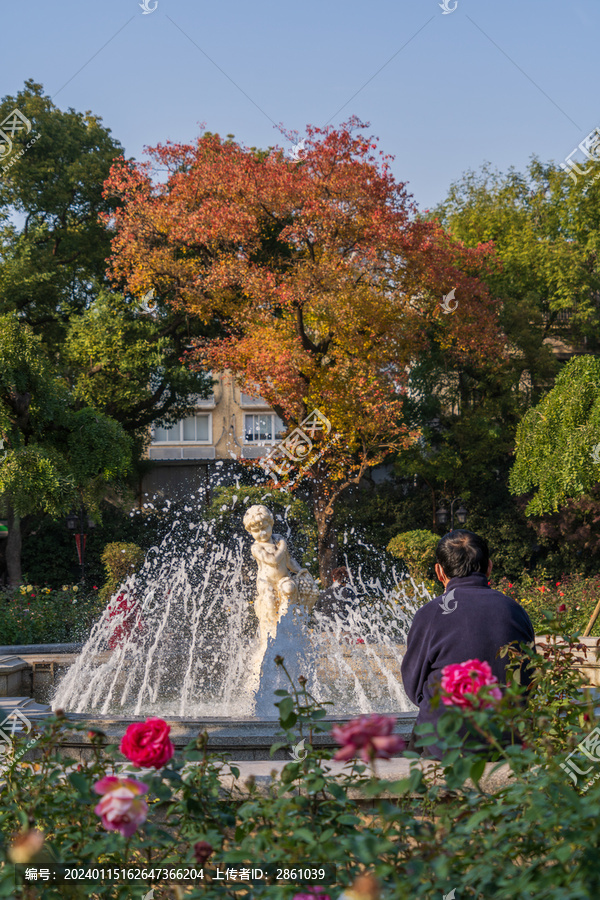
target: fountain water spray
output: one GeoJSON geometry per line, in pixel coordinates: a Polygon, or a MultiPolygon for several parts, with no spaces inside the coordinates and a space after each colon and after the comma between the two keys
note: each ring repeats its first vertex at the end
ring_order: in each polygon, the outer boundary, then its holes
{"type": "MultiPolygon", "coordinates": [[[[120,716],[158,715],[164,717],[275,717],[274,690],[285,686],[283,672],[274,663],[275,656],[282,655],[292,676],[305,675],[309,691],[319,700],[331,702],[330,712],[341,715],[374,712],[396,712],[413,709],[403,689],[400,676],[401,652],[414,611],[429,595],[424,587],[403,579],[380,558],[376,578],[365,574],[375,551],[369,547],[365,562],[351,571],[342,609],[332,614],[312,612],[292,584],[301,584],[305,602],[313,577],[296,573],[287,586],[288,600],[275,612],[266,609],[256,585],[257,565],[251,554],[251,541],[240,527],[224,535],[221,521],[204,517],[193,507],[185,506],[178,513],[162,543],[149,549],[141,569],[122,584],[92,630],[83,650],[58,687],[52,706],[73,712],[120,716]]],[[[292,539],[293,530],[285,514],[276,516],[277,540],[286,544],[292,539]]],[[[270,553],[283,553],[281,542],[270,553]]]]}

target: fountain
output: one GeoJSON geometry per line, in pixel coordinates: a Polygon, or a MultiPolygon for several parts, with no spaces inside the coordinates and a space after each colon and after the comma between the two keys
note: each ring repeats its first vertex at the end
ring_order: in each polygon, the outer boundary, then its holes
{"type": "Polygon", "coordinates": [[[415,712],[403,689],[399,672],[402,652],[419,589],[413,582],[411,592],[393,569],[385,586],[380,576],[368,578],[361,567],[351,575],[347,590],[352,599],[332,617],[313,610],[320,589],[308,571],[293,558],[288,545],[293,532],[283,516],[276,526],[284,532],[273,534],[274,516],[263,504],[247,507],[242,524],[255,540],[250,549],[241,530],[222,538],[216,521],[195,519],[193,506],[181,511],[161,545],[151,548],[140,571],[126,580],[92,630],[82,651],[59,685],[51,705],[86,721],[121,723],[153,714],[179,724],[183,734],[187,722],[197,734],[199,723],[211,723],[215,732],[241,722],[247,729],[270,720],[269,735],[273,732],[276,715],[274,690],[290,686],[274,657],[282,656],[293,679],[304,674],[309,691],[321,701],[330,703],[331,712],[338,719],[369,712],[403,713],[411,722],[415,712]]]}

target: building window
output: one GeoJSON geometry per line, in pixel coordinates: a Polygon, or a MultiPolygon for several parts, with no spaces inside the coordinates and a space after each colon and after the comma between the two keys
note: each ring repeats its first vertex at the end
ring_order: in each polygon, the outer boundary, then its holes
{"type": "Polygon", "coordinates": [[[286,431],[286,427],[282,420],[275,414],[258,414],[248,415],[245,415],[245,443],[260,442],[273,442],[280,439],[280,436],[286,431]]]}
{"type": "Polygon", "coordinates": [[[211,443],[211,415],[200,414],[187,417],[168,427],[155,426],[154,433],[153,443],[211,443]]]}

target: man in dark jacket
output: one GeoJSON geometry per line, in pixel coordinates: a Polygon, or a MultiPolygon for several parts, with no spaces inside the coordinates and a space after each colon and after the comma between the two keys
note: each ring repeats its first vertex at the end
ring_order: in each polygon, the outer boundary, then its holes
{"type": "MultiPolygon", "coordinates": [[[[501,685],[505,684],[507,659],[497,657],[498,650],[508,643],[531,644],[535,639],[534,629],[526,612],[515,600],[489,587],[488,580],[492,567],[487,543],[484,538],[465,530],[454,530],[441,539],[436,549],[435,574],[444,587],[444,593],[416,611],[407,639],[407,647],[402,664],[403,684],[409,699],[420,707],[416,725],[431,723],[435,726],[445,709],[441,702],[436,710],[429,703],[439,687],[442,669],[446,666],[476,659],[487,662],[501,685]]],[[[421,755],[442,758],[441,749],[431,744],[421,755]]],[[[524,668],[521,682],[528,685],[532,674],[524,668]]],[[[414,733],[407,748],[415,750],[414,733]]]]}

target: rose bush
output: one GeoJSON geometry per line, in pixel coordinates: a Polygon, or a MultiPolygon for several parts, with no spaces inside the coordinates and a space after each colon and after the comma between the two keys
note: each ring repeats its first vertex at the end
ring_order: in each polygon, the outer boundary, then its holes
{"type": "MultiPolygon", "coordinates": [[[[251,899],[291,900],[298,895],[328,895],[334,900],[366,872],[380,883],[382,900],[430,899],[455,891],[457,897],[551,900],[596,897],[600,891],[598,810],[600,782],[588,775],[577,784],[562,767],[583,739],[593,748],[595,721],[593,706],[583,695],[581,673],[573,667],[575,639],[558,634],[538,651],[525,651],[535,671],[528,707],[521,706],[522,688],[513,677],[494,704],[445,705],[434,740],[445,752],[440,764],[413,759],[406,777],[387,782],[372,775],[361,751],[376,739],[393,737],[385,716],[376,729],[359,720],[337,728],[354,755],[338,764],[331,761],[333,751],[320,747],[316,736],[332,730],[324,707],[308,694],[305,683],[277,693],[283,746],[289,748],[303,739],[307,757],[280,765],[268,787],[252,779],[240,779],[236,765],[209,752],[207,735],[200,735],[163,767],[140,772],[96,729],[58,715],[16,738],[3,780],[0,810],[0,897],[34,900],[41,888],[15,885],[12,862],[47,864],[56,862],[91,870],[91,882],[69,885],[68,897],[113,900],[144,896],[154,885],[164,900],[215,898],[214,867],[303,868],[335,863],[336,885],[283,884],[255,883],[250,890],[251,899]],[[147,870],[154,865],[174,870],[204,864],[205,877],[191,885],[165,880],[112,885],[92,880],[101,866],[147,870]],[[481,744],[494,749],[507,777],[499,784],[485,778],[485,762],[474,753],[481,744]],[[89,757],[80,761],[66,758],[60,742],[69,736],[81,744],[89,730],[89,757]],[[19,758],[20,749],[35,736],[34,759],[19,758]],[[458,735],[465,722],[473,725],[472,748],[458,735]],[[498,738],[509,727],[515,733],[512,745],[503,747],[498,738]]],[[[67,896],[63,884],[42,886],[45,900],[67,896]]],[[[164,729],[151,726],[146,735],[162,735],[159,746],[165,748],[164,729]]],[[[586,757],[585,767],[600,772],[600,762],[586,757]]],[[[517,674],[519,661],[510,650],[511,669],[517,674]]],[[[477,689],[484,694],[497,687],[485,683],[477,689]]],[[[489,682],[486,671],[478,670],[478,681],[489,682]]],[[[427,741],[432,726],[423,725],[422,734],[427,741]]],[[[225,896],[237,896],[233,890],[217,889],[225,896]]],[[[462,700],[468,692],[457,690],[455,699],[462,700]]],[[[559,630],[559,620],[547,626],[559,630]]]]}
{"type": "Polygon", "coordinates": [[[24,585],[20,589],[0,591],[0,645],[59,643],[84,641],[92,625],[102,612],[102,606],[98,599],[98,589],[92,586],[84,590],[75,585],[64,585],[60,590],[37,585],[24,585]]]}
{"type": "MultiPolygon", "coordinates": [[[[552,579],[543,569],[533,575],[525,571],[519,579],[495,578],[493,572],[490,578],[491,585],[519,602],[527,612],[537,634],[545,634],[549,613],[551,618],[560,611],[561,616],[560,623],[564,633],[584,630],[600,597],[600,576],[586,577],[578,574],[572,575],[563,574],[560,578],[552,579]]],[[[600,617],[592,628],[591,635],[600,636],[600,617]]]]}

